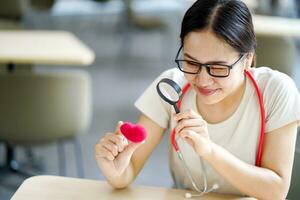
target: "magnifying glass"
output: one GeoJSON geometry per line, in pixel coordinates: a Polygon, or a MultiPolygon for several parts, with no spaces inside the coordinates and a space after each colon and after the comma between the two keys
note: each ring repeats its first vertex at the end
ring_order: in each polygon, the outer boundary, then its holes
{"type": "Polygon", "coordinates": [[[167,78],[163,78],[163,79],[159,81],[156,87],[158,93],[161,98],[168,103],[174,107],[175,111],[178,114],[180,112],[178,107],[177,104],[182,94],[182,91],[180,87],[177,83],[172,80],[167,78]]]}

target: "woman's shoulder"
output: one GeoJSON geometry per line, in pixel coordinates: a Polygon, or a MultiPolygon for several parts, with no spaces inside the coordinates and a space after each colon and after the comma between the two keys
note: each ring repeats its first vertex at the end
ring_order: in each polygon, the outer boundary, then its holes
{"type": "Polygon", "coordinates": [[[287,89],[296,88],[295,84],[292,78],[286,74],[283,73],[276,70],[274,70],[268,67],[261,67],[257,68],[254,68],[250,69],[250,71],[254,77],[262,91],[269,92],[274,91],[274,89],[283,89],[283,90],[287,89]]]}
{"type": "Polygon", "coordinates": [[[187,82],[187,81],[184,76],[184,75],[179,69],[175,68],[171,68],[171,69],[166,70],[160,74],[158,78],[157,77],[158,81],[162,79],[163,78],[168,78],[174,81],[181,87],[183,87],[187,82]]]}
{"type": "Polygon", "coordinates": [[[293,105],[298,112],[300,108],[299,108],[298,104],[300,104],[300,95],[295,83],[292,78],[285,74],[276,70],[272,70],[271,68],[265,67],[259,67],[261,68],[252,69],[251,71],[255,78],[262,93],[267,113],[270,113],[277,109],[278,110],[285,105],[293,105]]]}
{"type": "Polygon", "coordinates": [[[265,67],[259,67],[261,68],[251,69],[251,71],[254,76],[263,95],[264,106],[266,113],[266,123],[267,121],[266,130],[268,133],[276,129],[284,126],[292,122],[300,120],[300,95],[295,83],[292,78],[285,74],[275,70],[265,67]]]}

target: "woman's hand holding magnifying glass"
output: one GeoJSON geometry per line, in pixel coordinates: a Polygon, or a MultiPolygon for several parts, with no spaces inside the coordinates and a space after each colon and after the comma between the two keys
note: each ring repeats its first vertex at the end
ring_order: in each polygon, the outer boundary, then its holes
{"type": "Polygon", "coordinates": [[[188,110],[184,111],[182,111],[176,115],[174,112],[174,118],[177,122],[175,129],[176,134],[179,138],[180,137],[191,145],[195,151],[199,156],[204,157],[210,154],[212,150],[212,143],[209,137],[209,135],[207,127],[207,122],[197,113],[191,109],[188,110]]]}

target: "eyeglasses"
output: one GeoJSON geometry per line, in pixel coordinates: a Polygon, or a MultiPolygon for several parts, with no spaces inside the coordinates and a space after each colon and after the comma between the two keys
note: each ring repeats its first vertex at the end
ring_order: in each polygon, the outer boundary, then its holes
{"type": "Polygon", "coordinates": [[[184,46],[181,46],[177,53],[175,61],[177,63],[177,67],[183,72],[189,74],[197,74],[201,72],[202,67],[205,67],[209,75],[214,77],[223,78],[228,77],[230,73],[230,70],[247,54],[242,54],[238,59],[238,60],[233,63],[234,64],[229,65],[217,63],[208,63],[204,64],[190,60],[178,59],[180,53],[183,47],[184,46]]]}

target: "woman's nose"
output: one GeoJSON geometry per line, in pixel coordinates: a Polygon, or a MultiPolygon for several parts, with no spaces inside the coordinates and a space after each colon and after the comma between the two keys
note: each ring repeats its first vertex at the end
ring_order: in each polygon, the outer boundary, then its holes
{"type": "Polygon", "coordinates": [[[202,67],[202,68],[198,74],[196,74],[196,81],[199,86],[202,86],[211,85],[213,82],[212,76],[208,74],[208,72],[206,68],[204,67],[202,67]]]}

